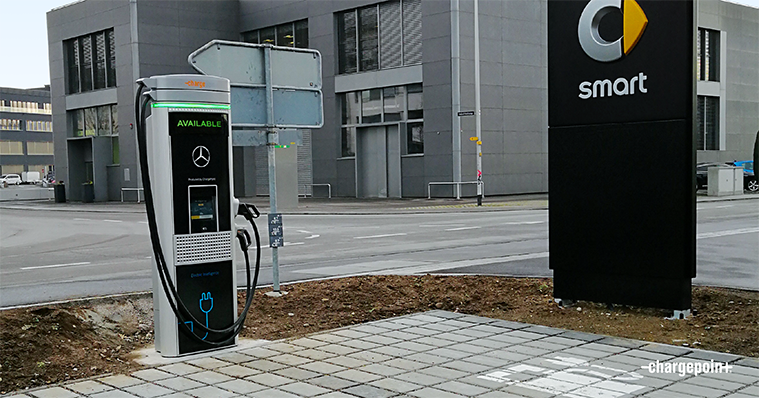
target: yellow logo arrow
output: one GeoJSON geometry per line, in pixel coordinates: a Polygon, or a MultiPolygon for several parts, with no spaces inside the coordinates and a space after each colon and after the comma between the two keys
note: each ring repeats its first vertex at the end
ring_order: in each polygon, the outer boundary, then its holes
{"type": "Polygon", "coordinates": [[[648,23],[648,20],[645,14],[639,5],[635,0],[624,0],[623,11],[623,39],[624,53],[625,55],[629,54],[640,39],[648,23]]]}

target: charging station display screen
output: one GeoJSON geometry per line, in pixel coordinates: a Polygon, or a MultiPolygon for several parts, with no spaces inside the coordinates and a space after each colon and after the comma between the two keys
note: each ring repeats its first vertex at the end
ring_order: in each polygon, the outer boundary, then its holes
{"type": "Polygon", "coordinates": [[[213,201],[208,199],[196,199],[191,202],[191,220],[201,220],[214,219],[215,217],[213,209],[213,201]]]}
{"type": "Polygon", "coordinates": [[[218,232],[216,198],[217,191],[215,186],[189,186],[189,193],[190,227],[190,233],[195,233],[218,232]]]}

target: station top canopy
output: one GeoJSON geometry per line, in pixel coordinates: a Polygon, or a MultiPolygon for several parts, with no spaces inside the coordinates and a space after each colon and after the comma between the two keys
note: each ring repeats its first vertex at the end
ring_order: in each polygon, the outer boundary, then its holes
{"type": "Polygon", "coordinates": [[[141,79],[146,85],[152,89],[163,90],[184,90],[188,89],[209,91],[226,92],[230,91],[230,80],[222,77],[203,75],[187,74],[185,75],[170,75],[152,76],[148,78],[141,79]]]}

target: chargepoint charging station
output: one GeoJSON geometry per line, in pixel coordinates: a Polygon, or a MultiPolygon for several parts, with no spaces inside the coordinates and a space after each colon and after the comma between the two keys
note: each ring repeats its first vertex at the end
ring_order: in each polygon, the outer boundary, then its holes
{"type": "Polygon", "coordinates": [[[168,75],[139,79],[135,108],[140,159],[153,252],[153,280],[155,347],[163,356],[172,357],[235,345],[250,304],[257,280],[260,261],[260,238],[253,219],[260,215],[253,205],[242,204],[233,196],[232,153],[230,114],[230,87],[228,79],[204,75],[168,75]],[[242,313],[238,316],[235,260],[237,256],[235,238],[239,241],[247,266],[247,299],[242,313]],[[251,243],[250,233],[235,224],[235,215],[242,215],[249,221],[256,238],[257,256],[254,277],[252,282],[247,250],[251,243]]]}

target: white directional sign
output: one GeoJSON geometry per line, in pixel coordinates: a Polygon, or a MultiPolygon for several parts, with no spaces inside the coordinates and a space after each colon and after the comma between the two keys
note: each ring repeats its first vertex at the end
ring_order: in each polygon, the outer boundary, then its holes
{"type": "Polygon", "coordinates": [[[310,49],[304,49],[218,40],[213,40],[192,53],[188,58],[190,65],[200,73],[224,77],[230,80],[231,89],[232,127],[251,129],[257,127],[282,128],[318,128],[323,126],[323,107],[321,67],[321,57],[318,51],[310,49]]]}

